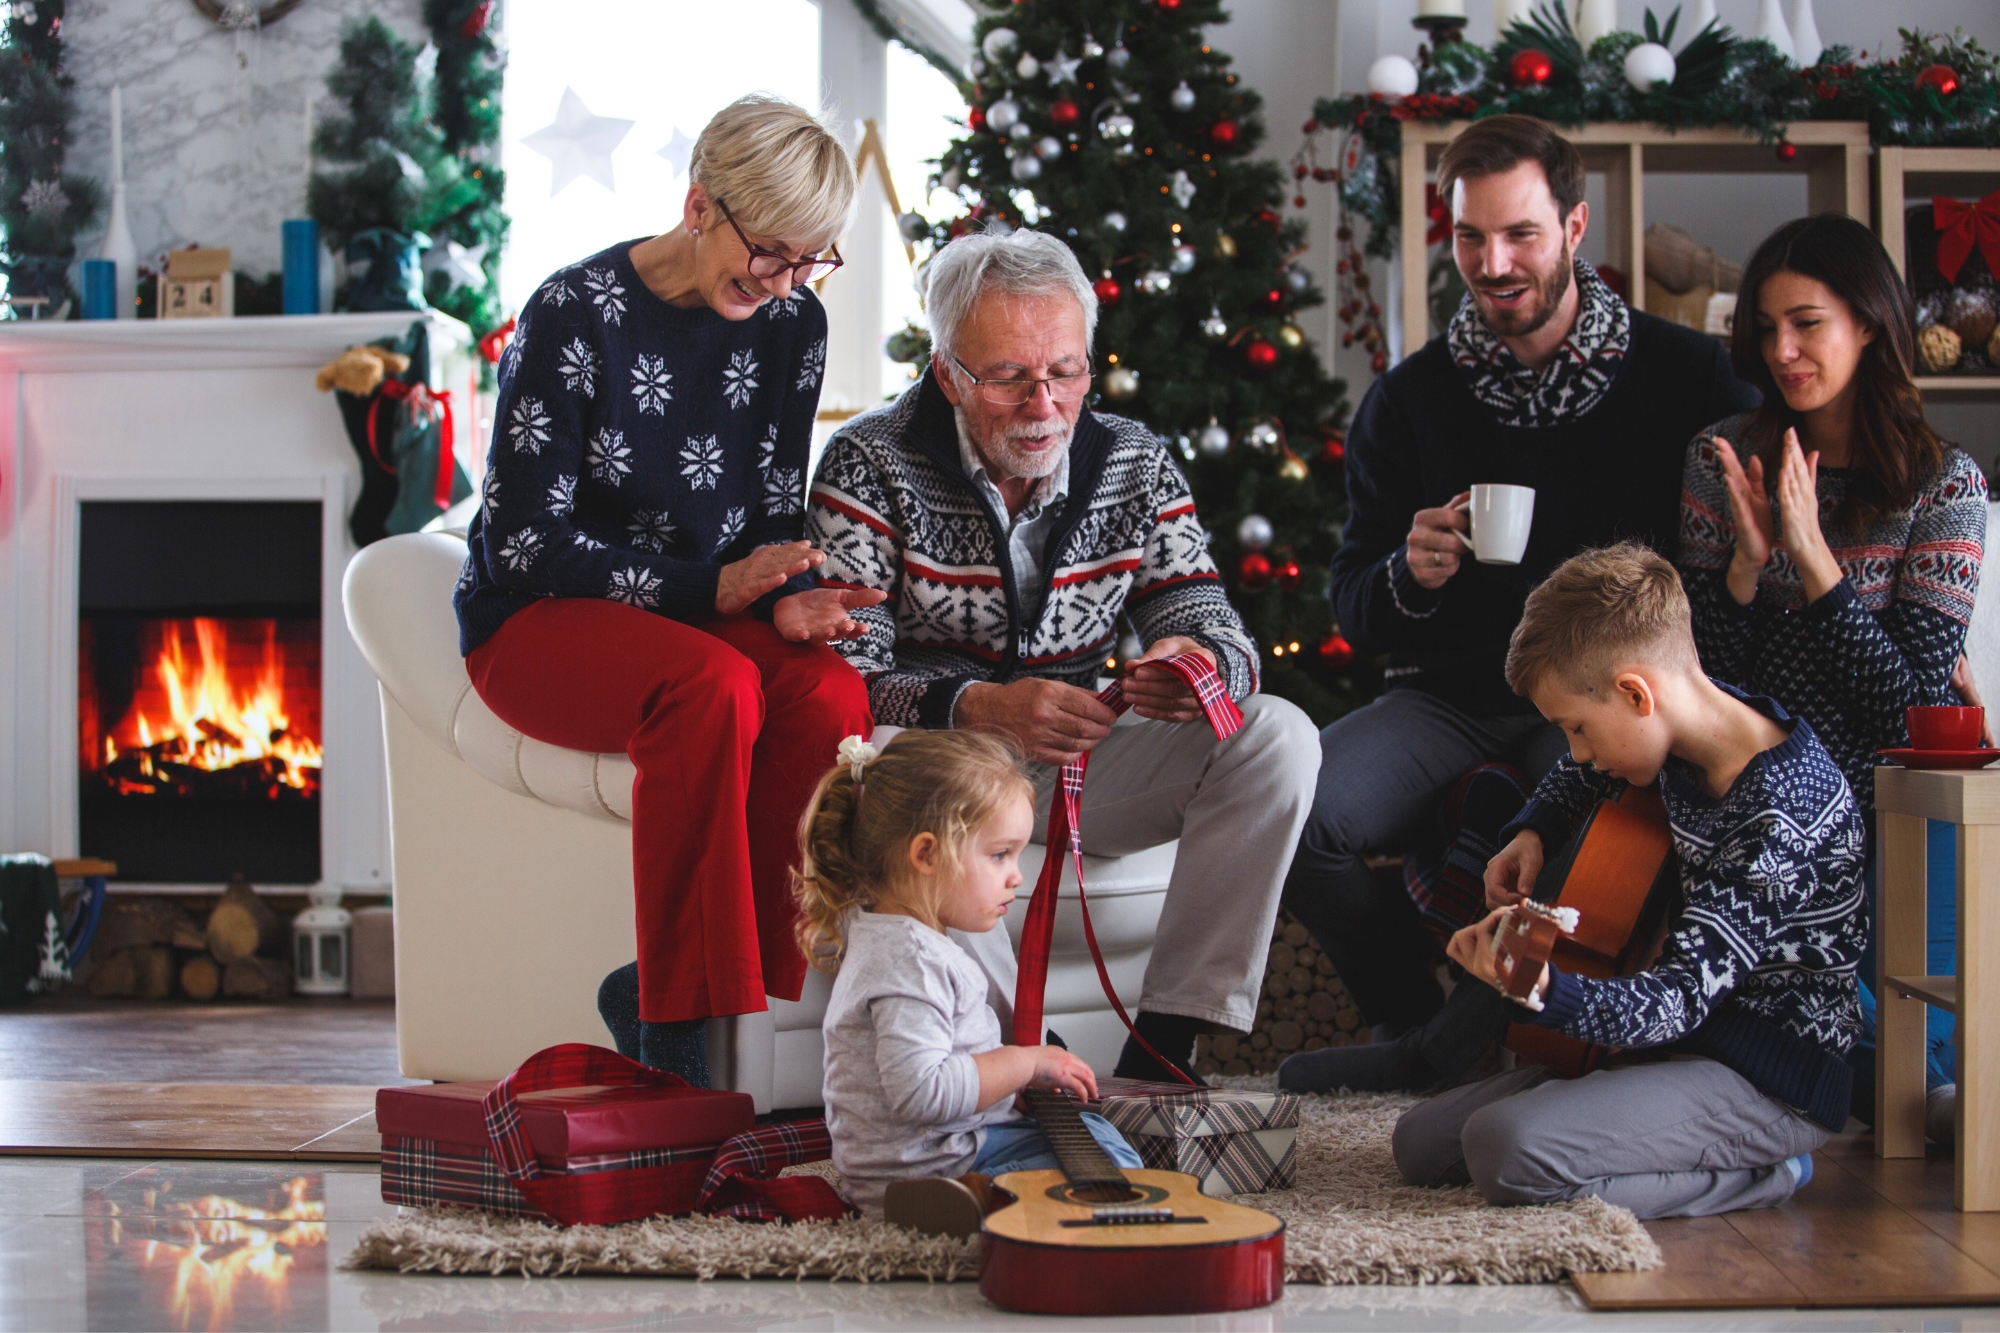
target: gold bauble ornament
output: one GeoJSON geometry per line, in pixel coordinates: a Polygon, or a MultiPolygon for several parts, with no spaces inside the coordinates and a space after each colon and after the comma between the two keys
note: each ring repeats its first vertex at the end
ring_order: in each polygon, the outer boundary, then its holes
{"type": "Polygon", "coordinates": [[[1309,469],[1305,461],[1287,448],[1277,469],[1280,476],[1292,481],[1303,481],[1309,474],[1309,469]]]}
{"type": "Polygon", "coordinates": [[[1223,260],[1233,260],[1237,254],[1237,245],[1233,238],[1228,233],[1218,233],[1214,247],[1216,256],[1223,260]]]}
{"type": "Polygon", "coordinates": [[[1126,400],[1132,398],[1140,391],[1140,377],[1138,372],[1122,365],[1111,367],[1104,377],[1105,392],[1114,400],[1126,400]]]}
{"type": "Polygon", "coordinates": [[[1918,353],[1924,369],[1932,373],[1942,373],[1955,368],[1962,354],[1963,344],[1957,332],[1942,324],[1934,324],[1920,331],[1918,335],[1918,353]]]}
{"type": "Polygon", "coordinates": [[[1277,331],[1278,341],[1288,349],[1296,350],[1305,346],[1306,334],[1294,323],[1288,321],[1280,325],[1277,331]]]}

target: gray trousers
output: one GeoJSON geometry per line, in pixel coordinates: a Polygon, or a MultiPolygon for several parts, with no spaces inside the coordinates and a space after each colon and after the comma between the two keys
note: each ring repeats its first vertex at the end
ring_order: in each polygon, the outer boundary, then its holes
{"type": "Polygon", "coordinates": [[[1563,1079],[1544,1068],[1523,1067],[1448,1091],[1414,1106],[1400,1118],[1393,1135],[1393,1155],[1406,1181],[1419,1186],[1474,1184],[1491,1204],[1541,1204],[1591,1195],[1628,1208],[1641,1219],[1704,1215],[1782,1204],[1796,1188],[1784,1160],[1819,1148],[1830,1136],[1823,1126],[1762,1093],[1728,1066],[1698,1056],[1602,1069],[1575,1080],[1563,1079]]]}
{"type": "MultiPolygon", "coordinates": [[[[1285,874],[1310,806],[1320,760],[1318,737],[1309,717],[1288,701],[1260,693],[1242,702],[1245,725],[1235,736],[1219,743],[1206,720],[1177,724],[1146,721],[1118,726],[1091,751],[1080,804],[1083,850],[1094,856],[1122,856],[1178,839],[1179,847],[1137,1008],[1208,1020],[1242,1032],[1251,1029],[1285,874]]],[[[950,932],[980,963],[1000,995],[1012,1000],[1016,963],[1004,924],[981,936],[950,932]]],[[[1037,809],[1034,842],[1045,842],[1049,804],[1060,769],[1040,764],[1034,767],[1037,809]]]]}

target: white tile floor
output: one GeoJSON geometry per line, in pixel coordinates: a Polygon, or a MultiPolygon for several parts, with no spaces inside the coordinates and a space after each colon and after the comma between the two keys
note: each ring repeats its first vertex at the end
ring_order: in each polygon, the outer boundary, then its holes
{"type": "MultiPolygon", "coordinates": [[[[218,1162],[0,1158],[0,1329],[62,1330],[641,1329],[814,1329],[1054,1327],[1075,1323],[1008,1315],[983,1302],[974,1284],[851,1284],[591,1278],[541,1279],[414,1276],[344,1271],[340,1264],[369,1220],[394,1211],[380,1201],[378,1174],[372,1167],[218,1162]]],[[[2000,1310],[1682,1313],[1638,1316],[1590,1315],[1567,1285],[1539,1287],[1349,1288],[1294,1287],[1271,1309],[1230,1316],[1092,1321],[1108,1328],[1261,1329],[1541,1329],[1619,1326],[1683,1329],[1993,1330],[2000,1333],[2000,1310]]]]}

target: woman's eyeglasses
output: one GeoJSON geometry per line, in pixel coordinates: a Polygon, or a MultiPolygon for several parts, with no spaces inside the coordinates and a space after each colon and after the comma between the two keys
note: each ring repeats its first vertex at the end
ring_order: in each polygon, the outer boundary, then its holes
{"type": "Polygon", "coordinates": [[[753,244],[734,219],[726,203],[717,198],[717,205],[749,254],[749,274],[760,280],[772,279],[789,270],[795,286],[818,281],[844,264],[836,245],[832,247],[830,257],[813,256],[795,261],[775,251],[753,244]]]}
{"type": "Polygon", "coordinates": [[[1079,401],[1088,391],[1094,375],[1089,371],[1040,379],[981,379],[956,356],[951,360],[976,388],[984,400],[995,405],[1022,406],[1032,399],[1038,386],[1045,386],[1053,402],[1065,405],[1079,401]]]}

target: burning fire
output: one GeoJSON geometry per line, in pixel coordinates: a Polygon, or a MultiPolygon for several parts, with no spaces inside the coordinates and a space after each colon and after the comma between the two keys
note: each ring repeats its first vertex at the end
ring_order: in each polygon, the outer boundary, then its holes
{"type": "Polygon", "coordinates": [[[303,794],[317,791],[323,751],[315,738],[295,733],[284,700],[284,658],[277,639],[275,622],[265,621],[261,668],[249,680],[231,680],[228,625],[217,619],[197,618],[189,622],[168,621],[154,671],[165,698],[165,714],[154,718],[137,700],[122,722],[103,741],[103,762],[120,794],[143,795],[185,787],[186,769],[209,774],[241,769],[276,796],[279,785],[303,794]],[[182,632],[183,623],[191,626],[196,657],[190,660],[182,632]]]}
{"type": "Polygon", "coordinates": [[[287,1282],[306,1251],[325,1247],[325,1202],[307,1198],[314,1182],[302,1176],[285,1182],[285,1204],[277,1209],[262,1209],[213,1195],[159,1209],[153,1191],[147,1191],[147,1217],[123,1217],[117,1205],[108,1201],[111,1242],[133,1256],[141,1270],[165,1281],[164,1302],[168,1313],[184,1331],[205,1314],[209,1331],[236,1327],[235,1307],[243,1285],[254,1280],[259,1319],[281,1316],[287,1307],[287,1282]],[[172,1239],[126,1237],[126,1229],[164,1229],[172,1239]]]}

